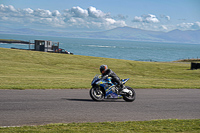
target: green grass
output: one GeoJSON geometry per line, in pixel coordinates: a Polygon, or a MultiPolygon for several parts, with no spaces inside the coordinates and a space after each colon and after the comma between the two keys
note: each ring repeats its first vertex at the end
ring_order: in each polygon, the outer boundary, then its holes
{"type": "Polygon", "coordinates": [[[200,88],[200,70],[190,70],[190,64],[186,63],[162,62],[144,62],[125,60],[114,59],[94,57],[86,56],[72,55],[53,53],[48,53],[42,52],[21,50],[9,49],[0,48],[0,89],[56,89],[79,88],[91,88],[90,84],[95,74],[99,74],[99,66],[103,64],[107,64],[120,78],[130,78],[126,85],[130,86],[134,88],[189,88],[193,89],[200,88]]]}
{"type": "Polygon", "coordinates": [[[12,127],[0,127],[0,132],[3,133],[21,133],[28,132],[33,133],[31,132],[38,133],[85,133],[89,132],[90,133],[126,133],[130,132],[141,133],[153,132],[178,133],[182,132],[187,133],[199,133],[200,131],[200,119],[192,120],[177,120],[171,119],[169,120],[159,120],[147,121],[117,122],[111,122],[91,123],[78,123],[58,124],[51,124],[40,126],[32,126],[12,127]]]}

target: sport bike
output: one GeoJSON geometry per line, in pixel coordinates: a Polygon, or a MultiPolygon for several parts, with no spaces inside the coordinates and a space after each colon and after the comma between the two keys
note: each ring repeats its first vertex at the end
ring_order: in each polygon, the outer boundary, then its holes
{"type": "MultiPolygon", "coordinates": [[[[130,87],[129,86],[125,86],[123,90],[120,92],[118,92],[120,86],[116,84],[118,83],[112,83],[111,79],[113,78],[109,77],[106,78],[104,80],[101,75],[96,75],[93,79],[91,83],[92,87],[90,90],[90,97],[95,101],[101,101],[105,99],[118,99],[122,98],[126,101],[129,102],[133,102],[135,100],[136,94],[134,90],[130,87]]],[[[129,78],[127,79],[121,79],[122,83],[125,84],[129,79],[129,78]]]]}

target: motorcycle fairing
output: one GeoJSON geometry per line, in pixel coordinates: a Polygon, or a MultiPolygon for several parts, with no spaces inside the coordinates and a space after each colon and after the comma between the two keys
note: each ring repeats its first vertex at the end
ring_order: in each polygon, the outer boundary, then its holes
{"type": "Polygon", "coordinates": [[[113,84],[111,80],[111,77],[106,78],[104,81],[103,79],[104,83],[100,85],[100,86],[104,87],[106,94],[105,93],[105,98],[122,98],[122,96],[117,94],[114,92],[113,92],[112,88],[117,86],[113,84]]]}
{"type": "Polygon", "coordinates": [[[128,77],[127,79],[123,79],[121,80],[124,85],[129,79],[128,77]]]}

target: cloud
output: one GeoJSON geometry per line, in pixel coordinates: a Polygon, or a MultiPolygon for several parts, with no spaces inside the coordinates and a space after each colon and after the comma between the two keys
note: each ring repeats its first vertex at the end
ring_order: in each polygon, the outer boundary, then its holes
{"type": "Polygon", "coordinates": [[[0,7],[1,12],[16,12],[17,10],[11,5],[8,6],[1,4],[0,7]]]}
{"type": "Polygon", "coordinates": [[[141,17],[135,16],[133,22],[143,22],[143,18],[141,17]]]}
{"type": "Polygon", "coordinates": [[[168,21],[170,21],[171,17],[170,19],[170,16],[166,15],[162,15],[164,14],[160,15],[160,19],[164,19],[168,21]]]}
{"type": "Polygon", "coordinates": [[[42,9],[35,9],[27,8],[23,9],[17,8],[11,5],[6,5],[0,4],[0,25],[8,27],[23,27],[40,29],[43,28],[45,29],[60,28],[60,30],[68,30],[66,29],[75,30],[106,30],[114,28],[119,27],[127,26],[126,22],[128,22],[130,27],[143,29],[146,30],[168,31],[176,29],[185,30],[200,30],[200,21],[188,23],[171,24],[171,20],[170,16],[166,15],[161,15],[157,16],[152,14],[147,14],[139,16],[135,16],[132,21],[134,23],[130,23],[131,20],[127,16],[120,14],[112,17],[110,13],[106,13],[92,6],[84,9],[78,6],[63,10],[59,11],[60,10],[53,10],[53,11],[42,9]]]}
{"type": "Polygon", "coordinates": [[[59,16],[62,14],[57,10],[55,10],[52,12],[52,16],[56,16],[54,17],[59,16]]]}
{"type": "Polygon", "coordinates": [[[151,14],[146,14],[148,15],[136,16],[135,16],[132,22],[137,22],[150,23],[159,23],[160,22],[156,16],[151,14]]]}
{"type": "Polygon", "coordinates": [[[183,30],[200,30],[200,22],[196,21],[198,22],[190,23],[185,23],[177,24],[177,28],[183,30]]]}
{"type": "Polygon", "coordinates": [[[115,19],[121,20],[125,20],[129,17],[126,15],[126,16],[121,14],[117,14],[119,15],[112,17],[115,19]]]}
{"type": "Polygon", "coordinates": [[[88,9],[88,13],[90,17],[97,18],[105,18],[109,16],[109,13],[105,13],[100,10],[98,10],[94,7],[90,6],[88,9]]]}
{"type": "Polygon", "coordinates": [[[143,15],[144,21],[148,23],[156,23],[160,22],[156,17],[155,15],[149,14],[147,15],[143,15]]]}
{"type": "Polygon", "coordinates": [[[170,16],[165,16],[165,18],[169,21],[170,20],[170,16]]]}
{"type": "Polygon", "coordinates": [[[71,16],[69,17],[78,17],[83,18],[88,16],[88,11],[79,7],[79,6],[75,7],[72,7],[72,8],[68,10],[67,8],[66,12],[71,16]]]}
{"type": "Polygon", "coordinates": [[[168,30],[168,27],[164,25],[162,25],[161,24],[160,29],[166,31],[168,30]]]}
{"type": "Polygon", "coordinates": [[[110,13],[106,13],[91,6],[86,9],[84,9],[78,6],[70,8],[71,9],[66,9],[61,12],[57,10],[52,11],[43,9],[34,9],[34,10],[30,8],[20,9],[16,9],[11,5],[7,6],[2,4],[0,6],[0,24],[8,24],[13,25],[13,26],[17,24],[23,26],[27,26],[31,28],[34,26],[37,27],[42,28],[46,27],[47,28],[56,27],[69,28],[71,29],[76,28],[91,29],[95,30],[96,29],[100,29],[102,30],[109,29],[121,26],[126,26],[126,25],[125,21],[113,19],[110,15],[110,13]]]}
{"type": "Polygon", "coordinates": [[[27,14],[32,14],[34,11],[32,9],[28,8],[24,9],[21,11],[23,14],[29,15],[27,14]]]}
{"type": "Polygon", "coordinates": [[[131,27],[137,28],[145,30],[160,31],[170,31],[176,29],[177,29],[177,25],[176,24],[172,24],[171,19],[171,17],[167,15],[164,15],[162,14],[158,16],[151,14],[146,14],[139,16],[135,16],[132,21],[131,27]]]}
{"type": "Polygon", "coordinates": [[[83,29],[84,27],[90,29],[109,29],[118,27],[122,26],[126,26],[126,25],[125,21],[118,20],[112,19],[109,13],[104,13],[103,11],[99,10],[98,10],[94,7],[90,6],[90,7],[86,9],[82,9],[81,7],[73,7],[70,9],[68,9],[64,10],[64,15],[63,13],[64,18],[64,22],[65,21],[67,25],[69,22],[70,26],[73,26],[78,28],[82,27],[83,29]]]}
{"type": "Polygon", "coordinates": [[[36,11],[35,9],[33,13],[34,15],[35,16],[43,18],[48,18],[52,17],[52,13],[48,10],[40,9],[36,9],[36,11]]]}
{"type": "Polygon", "coordinates": [[[197,22],[193,23],[194,24],[190,27],[195,30],[199,30],[200,28],[200,22],[197,22]]]}
{"type": "Polygon", "coordinates": [[[144,14],[146,15],[137,16],[136,15],[132,21],[134,25],[132,26],[135,28],[139,28],[139,29],[159,31],[161,30],[164,31],[168,28],[164,26],[163,27],[160,23],[160,20],[155,16],[157,15],[149,14],[144,14]]]}

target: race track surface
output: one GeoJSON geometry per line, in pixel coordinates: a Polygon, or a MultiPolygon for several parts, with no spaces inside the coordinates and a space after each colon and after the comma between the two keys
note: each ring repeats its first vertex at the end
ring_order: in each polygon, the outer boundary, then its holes
{"type": "Polygon", "coordinates": [[[83,122],[93,122],[116,121],[139,121],[159,119],[200,119],[200,89],[136,89],[136,100],[133,102],[126,102],[122,99],[114,100],[106,100],[102,102],[96,102],[91,100],[88,89],[76,89],[62,90],[0,90],[0,126],[11,126],[34,125],[41,125],[51,123],[60,123],[83,122]]]}

